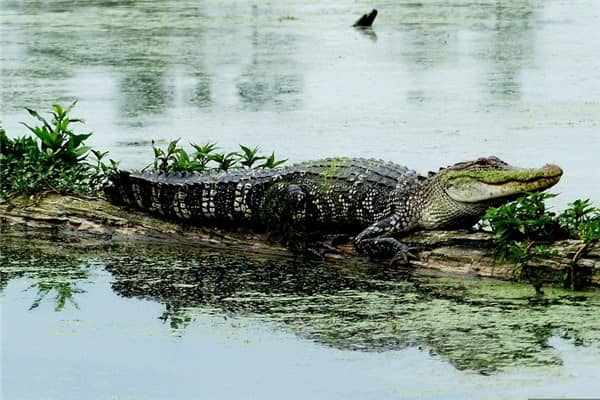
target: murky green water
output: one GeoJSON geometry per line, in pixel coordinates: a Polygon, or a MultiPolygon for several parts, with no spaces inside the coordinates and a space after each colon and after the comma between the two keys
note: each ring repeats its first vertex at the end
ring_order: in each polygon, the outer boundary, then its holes
{"type": "Polygon", "coordinates": [[[530,286],[498,282],[422,276],[412,271],[372,266],[338,267],[328,264],[255,258],[177,247],[159,249],[146,245],[95,249],[69,244],[4,239],[0,258],[2,321],[2,390],[6,399],[130,399],[248,398],[414,398],[437,399],[489,398],[524,398],[536,396],[594,396],[600,391],[596,374],[600,360],[599,292],[569,292],[546,287],[546,298],[535,298],[530,286]]]}
{"type": "MultiPolygon", "coordinates": [[[[375,4],[380,12],[372,31],[352,30],[351,23],[374,5],[367,2],[286,0],[277,2],[88,0],[0,1],[0,119],[10,135],[23,134],[24,106],[47,110],[52,103],[79,100],[76,114],[85,118],[95,146],[105,149],[125,167],[140,167],[151,161],[150,141],[181,137],[183,142],[217,141],[229,150],[241,143],[256,145],[294,161],[337,155],[384,158],[424,171],[469,158],[493,154],[517,165],[537,166],[551,161],[564,167],[566,175],[556,189],[559,206],[580,197],[600,201],[600,182],[594,172],[600,150],[599,1],[533,0],[479,0],[385,1],[375,4]]],[[[78,250],[62,243],[53,254],[34,243],[4,241],[0,258],[2,330],[1,394],[7,399],[358,398],[419,398],[442,399],[600,396],[596,372],[600,367],[598,319],[600,302],[597,293],[571,294],[548,290],[548,301],[532,300],[530,287],[488,282],[427,278],[406,272],[268,260],[180,249],[153,251],[148,248],[78,250]]]]}

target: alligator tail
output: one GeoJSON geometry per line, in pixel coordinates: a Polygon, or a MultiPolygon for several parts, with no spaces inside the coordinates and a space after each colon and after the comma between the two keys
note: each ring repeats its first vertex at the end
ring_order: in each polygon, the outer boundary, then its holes
{"type": "Polygon", "coordinates": [[[132,191],[127,189],[131,187],[130,178],[130,171],[119,170],[112,173],[109,177],[109,183],[104,187],[104,192],[108,200],[115,205],[121,206],[133,204],[134,200],[132,191]]]}

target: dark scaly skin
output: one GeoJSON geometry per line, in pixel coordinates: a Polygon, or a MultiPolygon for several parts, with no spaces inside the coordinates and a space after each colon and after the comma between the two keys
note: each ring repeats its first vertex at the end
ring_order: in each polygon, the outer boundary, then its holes
{"type": "Polygon", "coordinates": [[[112,185],[107,188],[106,193],[112,202],[200,224],[210,223],[227,226],[243,225],[265,230],[287,243],[291,249],[300,252],[314,252],[314,246],[325,233],[357,232],[354,243],[358,252],[375,257],[392,257],[396,261],[406,261],[410,254],[407,247],[394,237],[419,229],[468,228],[478,221],[488,207],[506,202],[525,191],[542,190],[556,183],[563,172],[556,166],[547,166],[538,170],[518,170],[493,156],[454,165],[428,177],[420,176],[414,171],[394,163],[371,159],[333,158],[297,164],[289,167],[269,170],[255,169],[216,173],[173,175],[157,174],[153,172],[138,173],[121,171],[112,178],[112,185]],[[504,192],[498,198],[497,190],[504,192]],[[457,202],[452,196],[461,198],[457,202]]]}

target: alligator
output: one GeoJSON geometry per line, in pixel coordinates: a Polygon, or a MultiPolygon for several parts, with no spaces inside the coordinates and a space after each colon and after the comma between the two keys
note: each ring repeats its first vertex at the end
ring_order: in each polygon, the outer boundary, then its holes
{"type": "Polygon", "coordinates": [[[404,166],[380,160],[342,157],[306,162],[276,169],[247,169],[224,172],[165,174],[154,171],[134,172],[120,170],[114,174],[106,191],[107,197],[115,204],[139,209],[196,224],[228,226],[244,226],[261,230],[283,242],[294,252],[323,254],[338,248],[323,239],[327,234],[354,235],[354,246],[358,253],[377,258],[391,258],[393,263],[406,263],[414,256],[409,247],[400,241],[399,237],[415,230],[426,230],[471,228],[484,214],[487,208],[508,202],[525,193],[544,190],[556,184],[562,175],[561,167],[549,164],[537,169],[516,168],[494,156],[458,163],[423,176],[404,166]]]}

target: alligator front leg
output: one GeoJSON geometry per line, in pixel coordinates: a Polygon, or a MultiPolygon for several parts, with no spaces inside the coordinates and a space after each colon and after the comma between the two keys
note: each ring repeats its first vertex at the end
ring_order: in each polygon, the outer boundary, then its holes
{"type": "Polygon", "coordinates": [[[396,232],[397,229],[391,216],[375,223],[364,230],[357,235],[354,241],[355,248],[360,253],[366,254],[371,257],[376,258],[392,258],[391,264],[407,264],[410,258],[416,258],[416,256],[410,252],[411,248],[394,238],[386,235],[396,232]]]}

